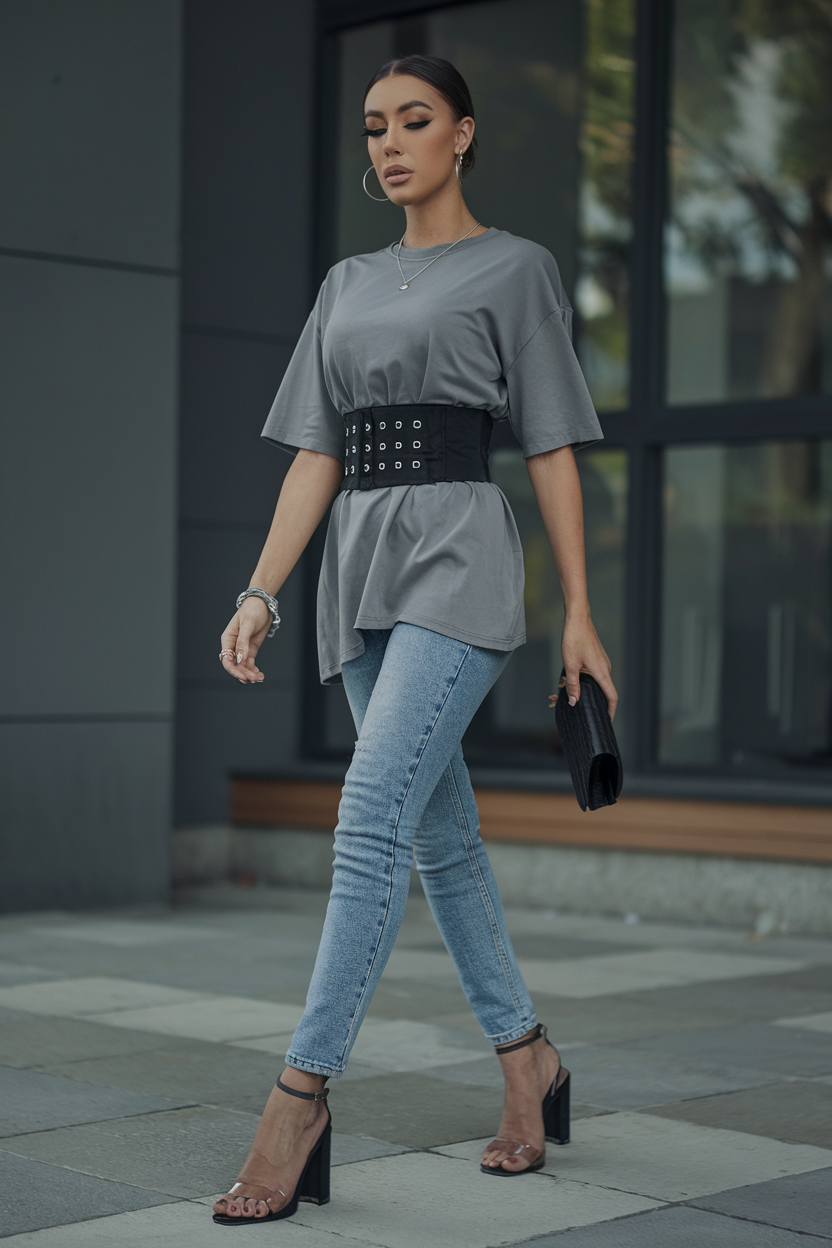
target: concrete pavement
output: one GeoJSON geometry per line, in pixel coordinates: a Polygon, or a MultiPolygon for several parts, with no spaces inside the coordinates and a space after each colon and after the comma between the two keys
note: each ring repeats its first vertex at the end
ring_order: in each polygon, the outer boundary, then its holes
{"type": "MultiPolygon", "coordinates": [[[[509,910],[509,927],[538,1010],[573,1073],[573,1135],[569,1147],[549,1146],[545,1170],[509,1185],[478,1173],[477,1155],[500,1121],[501,1081],[496,1060],[476,1027],[422,896],[413,893],[403,929],[343,1079],[330,1085],[334,1131],[333,1200],[323,1208],[303,1204],[295,1218],[249,1231],[261,1241],[313,1248],[535,1245],[562,1248],[717,1248],[832,1245],[832,940],[782,936],[758,940],[739,930],[568,916],[540,910],[509,910]]],[[[210,1201],[234,1179],[302,1007],[326,903],[323,893],[225,886],[186,891],[171,912],[124,914],[36,914],[0,919],[0,1233],[21,1247],[183,1248],[226,1243],[228,1231],[211,1223],[210,1201]]]]}

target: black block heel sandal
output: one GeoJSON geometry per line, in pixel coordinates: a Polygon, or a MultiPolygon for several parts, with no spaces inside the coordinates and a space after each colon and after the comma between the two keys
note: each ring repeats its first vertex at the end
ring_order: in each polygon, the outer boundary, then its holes
{"type": "MultiPolygon", "coordinates": [[[[227,1226],[258,1224],[290,1217],[296,1212],[300,1201],[321,1205],[330,1202],[330,1165],[332,1122],[327,1104],[327,1122],[323,1132],[311,1151],[292,1197],[282,1208],[261,1217],[242,1215],[238,1217],[213,1213],[213,1222],[227,1226]]],[[[326,1101],[328,1088],[319,1093],[305,1093],[289,1087],[278,1077],[275,1085],[290,1095],[309,1101],[326,1101]]],[[[239,1198],[232,1195],[232,1199],[259,1199],[253,1197],[239,1198]]],[[[282,1196],[287,1195],[280,1189],[273,1189],[282,1196]]]]}
{"type": "MultiPolygon", "coordinates": [[[[561,1066],[542,1103],[542,1109],[545,1139],[560,1145],[569,1144],[570,1134],[570,1072],[561,1066]]],[[[505,1170],[502,1165],[494,1166],[480,1165],[481,1171],[486,1174],[504,1177],[512,1177],[535,1172],[545,1164],[545,1153],[523,1170],[505,1170]]],[[[495,1052],[500,1055],[515,1051],[542,1038],[552,1047],[547,1037],[547,1028],[542,1024],[538,1024],[534,1034],[513,1044],[495,1047],[495,1052]]],[[[533,1147],[528,1144],[519,1144],[511,1155],[516,1156],[533,1147]]],[[[517,1143],[500,1137],[495,1139],[508,1143],[517,1143]]]]}

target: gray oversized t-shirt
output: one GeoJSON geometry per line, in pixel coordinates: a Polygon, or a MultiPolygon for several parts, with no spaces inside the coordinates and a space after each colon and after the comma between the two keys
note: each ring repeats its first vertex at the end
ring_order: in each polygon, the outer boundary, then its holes
{"type": "MultiPolygon", "coordinates": [[[[538,244],[493,227],[459,243],[402,291],[394,245],[338,262],[327,274],[284,376],[262,435],[292,453],[303,447],[344,460],[344,414],[360,408],[406,404],[438,404],[481,409],[497,420],[508,418],[526,457],[570,444],[577,449],[603,437],[571,340],[571,312],[553,256],[538,244]]],[[[319,581],[317,623],[321,682],[339,681],[341,664],[363,653],[362,629],[389,629],[402,620],[478,646],[509,652],[525,641],[523,556],[517,526],[505,495],[492,483],[442,482],[341,492],[333,503],[319,581]]],[[[401,248],[402,266],[407,278],[443,248],[401,248]]]]}

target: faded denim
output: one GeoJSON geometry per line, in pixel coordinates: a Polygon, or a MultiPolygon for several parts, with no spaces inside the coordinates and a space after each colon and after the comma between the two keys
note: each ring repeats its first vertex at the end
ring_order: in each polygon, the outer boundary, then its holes
{"type": "Polygon", "coordinates": [[[510,1043],[535,1025],[534,1010],[513,953],[496,884],[479,835],[478,813],[460,743],[469,721],[511,656],[507,653],[477,647],[414,625],[399,622],[392,630],[364,630],[365,653],[343,665],[344,684],[359,735],[340,801],[332,891],[305,1010],[286,1057],[289,1066],[337,1078],[343,1071],[360,1026],[391,951],[403,917],[414,853],[430,908],[478,1022],[491,1044],[510,1043]]]}

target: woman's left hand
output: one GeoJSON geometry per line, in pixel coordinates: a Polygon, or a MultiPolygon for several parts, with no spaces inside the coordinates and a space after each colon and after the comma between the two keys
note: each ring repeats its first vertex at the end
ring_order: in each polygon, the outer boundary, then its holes
{"type": "MultiPolygon", "coordinates": [[[[561,647],[565,676],[561,678],[559,689],[564,689],[570,706],[574,706],[580,698],[580,673],[585,672],[594,678],[606,697],[610,719],[614,720],[618,699],[618,694],[611,678],[611,663],[601,643],[591,619],[587,618],[576,621],[567,619],[564,628],[561,647]]],[[[559,694],[551,694],[549,703],[554,707],[559,694]]]]}

